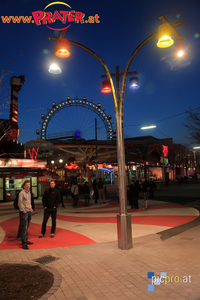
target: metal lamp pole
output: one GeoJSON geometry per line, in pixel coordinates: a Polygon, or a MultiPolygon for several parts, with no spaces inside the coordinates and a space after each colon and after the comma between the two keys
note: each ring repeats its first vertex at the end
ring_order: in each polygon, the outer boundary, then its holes
{"type": "Polygon", "coordinates": [[[98,177],[98,152],[97,145],[98,147],[97,142],[97,120],[95,117],[95,142],[96,156],[96,180],[98,177]]]}
{"type": "MultiPolygon", "coordinates": [[[[118,174],[119,182],[118,180],[119,193],[120,213],[117,217],[118,239],[118,247],[124,250],[130,249],[132,246],[132,236],[131,219],[131,215],[127,214],[126,182],[125,165],[124,135],[124,127],[123,123],[124,111],[124,101],[126,81],[127,75],[131,75],[138,72],[128,72],[128,71],[133,60],[142,47],[148,43],[151,40],[158,35],[158,32],[155,32],[143,41],[134,51],[130,57],[126,65],[124,72],[120,74],[120,69],[118,65],[116,68],[116,74],[111,75],[108,68],[101,58],[94,52],[90,49],[83,45],[73,41],[69,40],[68,41],[70,44],[78,47],[86,51],[96,58],[105,70],[106,76],[110,83],[113,101],[115,114],[117,137],[117,150],[118,170],[118,174]],[[116,92],[113,82],[112,78],[114,75],[116,78],[116,92]],[[120,87],[120,76],[122,76],[121,90],[120,87]]],[[[158,18],[164,23],[169,23],[174,35],[180,37],[180,35],[173,28],[181,25],[184,21],[180,21],[174,24],[170,24],[164,16],[158,18]]],[[[49,37],[49,40],[56,41],[59,39],[64,37],[66,30],[62,30],[58,38],[54,37],[49,37]]],[[[55,45],[53,52],[55,55],[56,47],[55,45]]]]}

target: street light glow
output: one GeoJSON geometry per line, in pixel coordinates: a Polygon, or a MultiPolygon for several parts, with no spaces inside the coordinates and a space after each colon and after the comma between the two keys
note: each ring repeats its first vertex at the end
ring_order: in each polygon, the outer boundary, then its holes
{"type": "Polygon", "coordinates": [[[200,146],[196,146],[194,147],[192,148],[194,149],[200,149],[200,146]]]}
{"type": "Polygon", "coordinates": [[[69,41],[65,39],[58,39],[58,41],[56,43],[56,50],[55,54],[57,57],[64,58],[69,57],[71,55],[69,51],[68,52],[69,45],[69,41]]]}
{"type": "Polygon", "coordinates": [[[185,54],[184,53],[183,51],[179,51],[177,55],[179,56],[177,57],[181,57],[185,54]]]}
{"type": "Polygon", "coordinates": [[[110,82],[108,80],[104,80],[102,83],[102,88],[101,92],[104,93],[111,93],[111,89],[110,82]]]}
{"type": "Polygon", "coordinates": [[[54,164],[54,160],[53,161],[52,159],[51,164],[54,164]]]}
{"type": "Polygon", "coordinates": [[[172,46],[174,44],[174,40],[171,37],[170,26],[167,24],[163,24],[159,26],[158,33],[158,38],[157,47],[162,48],[166,48],[172,46]]]}
{"type": "Polygon", "coordinates": [[[147,125],[149,126],[141,127],[142,131],[143,130],[149,129],[156,128],[156,125],[147,125]]]}
{"type": "Polygon", "coordinates": [[[179,43],[175,44],[175,51],[172,55],[172,56],[174,59],[179,58],[184,58],[190,55],[190,52],[186,50],[185,45],[185,43],[183,42],[177,42],[179,43]]]}
{"type": "Polygon", "coordinates": [[[133,90],[139,89],[139,82],[138,78],[133,76],[130,80],[129,83],[130,81],[130,89],[135,89],[133,90]]]}
{"type": "Polygon", "coordinates": [[[55,63],[51,64],[51,65],[48,71],[52,74],[58,74],[62,73],[62,71],[60,67],[55,63]]]}

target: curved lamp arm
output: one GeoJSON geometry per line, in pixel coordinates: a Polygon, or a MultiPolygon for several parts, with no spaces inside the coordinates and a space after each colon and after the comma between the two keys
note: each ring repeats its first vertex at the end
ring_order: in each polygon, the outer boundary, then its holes
{"type": "Polygon", "coordinates": [[[116,97],[115,89],[111,75],[107,66],[101,58],[93,51],[89,48],[79,43],[69,40],[68,40],[70,44],[78,47],[84,50],[89,53],[97,59],[104,69],[106,73],[108,79],[110,83],[111,87],[112,94],[114,106],[114,107],[117,112],[118,105],[116,97]]]}

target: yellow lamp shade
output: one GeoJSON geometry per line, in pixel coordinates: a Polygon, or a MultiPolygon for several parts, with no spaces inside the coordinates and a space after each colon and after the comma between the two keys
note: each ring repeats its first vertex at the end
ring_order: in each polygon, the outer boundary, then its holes
{"type": "Polygon", "coordinates": [[[69,41],[65,39],[58,39],[58,41],[56,43],[56,49],[55,54],[57,57],[64,58],[69,57],[71,55],[69,51],[68,52],[69,45],[69,41]]]}
{"type": "Polygon", "coordinates": [[[158,41],[157,46],[160,48],[166,48],[172,46],[174,44],[174,40],[171,37],[170,26],[167,24],[161,24],[163,25],[159,26],[158,33],[158,41]]]}

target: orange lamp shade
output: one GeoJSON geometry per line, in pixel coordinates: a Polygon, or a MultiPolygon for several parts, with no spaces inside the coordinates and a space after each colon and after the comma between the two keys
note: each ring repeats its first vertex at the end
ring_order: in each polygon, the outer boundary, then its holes
{"type": "Polygon", "coordinates": [[[101,92],[104,93],[110,93],[111,92],[111,88],[110,83],[108,80],[104,80],[102,83],[102,88],[101,92]]]}
{"type": "Polygon", "coordinates": [[[158,39],[157,46],[160,48],[166,48],[172,46],[174,42],[172,38],[171,37],[170,26],[167,24],[163,24],[159,26],[158,33],[158,39]]]}
{"type": "Polygon", "coordinates": [[[56,50],[55,54],[57,57],[64,58],[69,57],[71,55],[69,51],[68,52],[69,45],[70,45],[68,40],[64,39],[58,39],[58,41],[56,43],[56,50]]]}
{"type": "Polygon", "coordinates": [[[172,56],[174,59],[179,58],[184,58],[190,55],[190,52],[185,49],[185,43],[183,42],[177,42],[179,43],[175,44],[175,51],[172,55],[172,56]]]}

